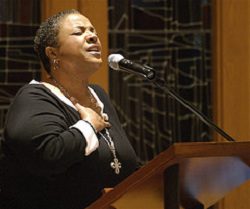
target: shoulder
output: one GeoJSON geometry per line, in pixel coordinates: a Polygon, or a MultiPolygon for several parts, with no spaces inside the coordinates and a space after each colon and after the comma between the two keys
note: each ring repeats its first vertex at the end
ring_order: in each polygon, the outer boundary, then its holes
{"type": "Polygon", "coordinates": [[[18,115],[24,117],[28,116],[33,113],[40,110],[51,110],[51,108],[54,112],[55,107],[59,105],[54,95],[44,86],[40,84],[27,84],[22,87],[21,87],[12,101],[10,107],[8,111],[8,115],[14,115],[18,113],[18,115]],[[44,108],[39,108],[42,107],[44,108]]]}
{"type": "Polygon", "coordinates": [[[31,104],[39,102],[39,103],[42,102],[55,103],[52,101],[56,101],[56,97],[55,96],[48,88],[41,84],[35,84],[29,83],[31,84],[27,84],[20,88],[16,95],[15,96],[12,102],[12,105],[15,104],[21,105],[23,103],[27,105],[28,103],[31,104]]]}
{"type": "Polygon", "coordinates": [[[20,88],[15,97],[18,98],[21,96],[26,96],[34,94],[35,95],[48,95],[49,92],[47,88],[41,84],[28,84],[24,85],[24,86],[20,88]]]}

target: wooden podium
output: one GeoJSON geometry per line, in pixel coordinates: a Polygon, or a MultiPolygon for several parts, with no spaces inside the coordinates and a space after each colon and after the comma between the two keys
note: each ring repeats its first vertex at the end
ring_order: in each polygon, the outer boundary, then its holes
{"type": "Polygon", "coordinates": [[[178,143],[173,145],[168,149],[160,154],[126,179],[87,208],[88,209],[107,209],[111,206],[118,209],[177,209],[181,208],[190,209],[201,209],[209,207],[213,205],[226,195],[230,191],[247,181],[250,177],[250,142],[197,142],[193,143],[178,143]]]}

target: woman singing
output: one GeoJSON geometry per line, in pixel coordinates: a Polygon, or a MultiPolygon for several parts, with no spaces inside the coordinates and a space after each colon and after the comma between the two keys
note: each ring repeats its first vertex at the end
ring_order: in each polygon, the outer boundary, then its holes
{"type": "Polygon", "coordinates": [[[3,177],[3,184],[1,188],[1,195],[3,207],[13,209],[82,209],[98,199],[105,187],[113,187],[133,172],[138,168],[135,153],[128,140],[122,128],[116,113],[106,93],[98,86],[89,84],[89,79],[99,68],[102,63],[101,52],[101,44],[95,29],[89,19],[75,10],[69,10],[58,13],[41,24],[34,40],[34,47],[42,64],[48,75],[47,79],[43,81],[34,80],[20,89],[15,98],[8,112],[4,134],[3,148],[6,158],[3,177]]]}

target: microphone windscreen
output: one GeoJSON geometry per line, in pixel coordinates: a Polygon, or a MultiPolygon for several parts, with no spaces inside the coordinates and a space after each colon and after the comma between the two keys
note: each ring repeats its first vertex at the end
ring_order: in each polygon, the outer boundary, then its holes
{"type": "Polygon", "coordinates": [[[119,54],[111,54],[110,56],[109,54],[108,60],[109,66],[114,70],[120,70],[119,65],[118,63],[123,59],[125,58],[121,55],[119,54]]]}

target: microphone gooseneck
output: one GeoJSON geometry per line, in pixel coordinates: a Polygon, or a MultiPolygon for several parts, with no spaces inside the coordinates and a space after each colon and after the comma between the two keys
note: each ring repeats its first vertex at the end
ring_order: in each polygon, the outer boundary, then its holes
{"type": "Polygon", "coordinates": [[[229,141],[235,141],[232,137],[214,123],[194,106],[180,96],[173,90],[169,87],[165,81],[156,77],[155,71],[151,67],[143,65],[138,64],[124,58],[122,55],[118,54],[111,54],[108,59],[109,65],[113,70],[123,71],[132,73],[137,75],[142,76],[147,79],[154,83],[154,85],[162,89],[186,108],[190,110],[193,113],[203,122],[222,136],[229,141]]]}

